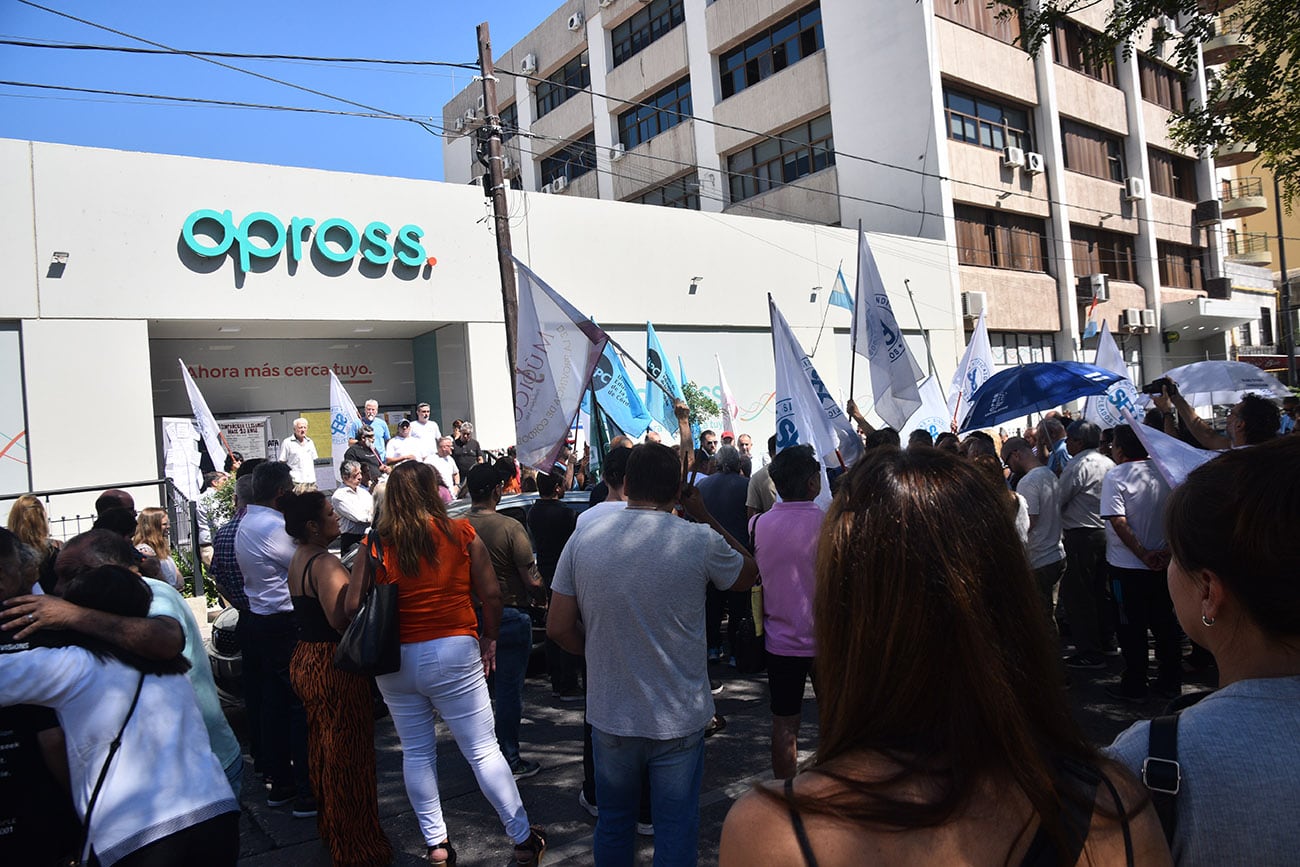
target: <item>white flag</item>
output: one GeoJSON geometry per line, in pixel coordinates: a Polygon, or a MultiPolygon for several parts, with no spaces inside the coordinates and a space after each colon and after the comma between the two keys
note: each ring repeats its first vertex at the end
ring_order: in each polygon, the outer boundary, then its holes
{"type": "Polygon", "coordinates": [[[1198,448],[1141,423],[1126,406],[1119,410],[1125,422],[1130,425],[1148,452],[1150,458],[1171,489],[1181,485],[1189,474],[1198,467],[1219,456],[1222,452],[1198,448]]]}
{"type": "Polygon", "coordinates": [[[194,417],[195,422],[215,469],[223,469],[228,454],[221,431],[183,360],[178,359],[183,379],[194,417]]]}
{"type": "Polygon", "coordinates": [[[923,374],[908,350],[901,330],[893,313],[884,284],[864,233],[859,228],[859,264],[851,339],[853,350],[869,361],[873,409],[891,428],[900,429],[922,404],[917,385],[923,374]]]}
{"type": "Polygon", "coordinates": [[[332,461],[336,478],[342,480],[339,469],[348,446],[349,432],[359,429],[361,420],[354,403],[335,373],[330,370],[330,420],[332,461]]]}
{"type": "Polygon", "coordinates": [[[968,406],[974,393],[993,373],[993,358],[986,325],[985,314],[981,312],[968,345],[955,373],[948,392],[947,402],[950,419],[961,420],[956,418],[963,408],[968,406]]]}
{"type": "Polygon", "coordinates": [[[515,384],[514,394],[517,457],[521,464],[549,473],[563,445],[608,340],[607,335],[515,258],[519,282],[515,384]]]}
{"type": "Polygon", "coordinates": [[[935,440],[940,434],[951,430],[951,415],[938,381],[935,376],[929,376],[920,385],[918,390],[922,401],[921,406],[898,431],[904,444],[912,431],[919,429],[926,430],[935,440]]]}
{"type": "Polygon", "coordinates": [[[739,408],[729,387],[719,356],[715,354],[722,401],[720,405],[722,420],[722,427],[724,434],[729,433],[736,436],[736,423],[739,419],[739,408]]]}
{"type": "Polygon", "coordinates": [[[1086,400],[1084,408],[1084,419],[1105,428],[1111,428],[1126,423],[1123,409],[1133,410],[1139,395],[1137,388],[1128,377],[1128,370],[1123,357],[1109,329],[1108,321],[1103,320],[1100,331],[1094,364],[1125,378],[1112,384],[1104,394],[1091,396],[1086,400]]]}
{"type": "Polygon", "coordinates": [[[830,394],[808,356],[791,331],[787,322],[769,295],[769,302],[775,366],[775,396],[777,440],[777,451],[795,444],[812,444],[819,458],[837,465],[841,462],[850,466],[863,452],[862,443],[844,411],[830,394]]]}

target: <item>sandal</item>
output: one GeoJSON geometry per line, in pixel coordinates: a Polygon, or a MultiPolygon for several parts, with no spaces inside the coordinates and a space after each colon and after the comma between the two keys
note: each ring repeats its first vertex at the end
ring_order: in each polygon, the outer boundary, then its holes
{"type": "Polygon", "coordinates": [[[457,860],[456,852],[454,848],[450,843],[448,839],[434,846],[429,846],[427,850],[427,858],[429,862],[437,867],[455,867],[457,860]],[[435,857],[435,852],[443,850],[445,853],[441,859],[435,857]]]}
{"type": "Polygon", "coordinates": [[[528,839],[514,847],[514,860],[510,863],[519,867],[533,867],[541,864],[543,855],[546,850],[546,837],[544,829],[540,826],[534,824],[530,829],[530,835],[528,839]]]}

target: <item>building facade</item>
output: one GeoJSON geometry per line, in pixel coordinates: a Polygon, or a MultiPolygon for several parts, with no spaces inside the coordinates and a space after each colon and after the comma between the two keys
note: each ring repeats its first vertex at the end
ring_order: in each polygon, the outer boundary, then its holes
{"type": "MultiPolygon", "coordinates": [[[[946,0],[569,0],[495,61],[506,173],[513,188],[571,198],[595,198],[830,225],[852,226],[938,241],[955,280],[969,329],[983,309],[999,363],[1052,357],[1091,360],[1093,342],[1082,340],[1088,319],[1109,321],[1138,380],[1191,360],[1235,355],[1243,345],[1265,344],[1276,316],[1275,294],[1264,262],[1234,211],[1230,167],[1254,158],[1249,143],[1199,157],[1170,140],[1167,118],[1188,99],[1204,98],[1206,69],[1230,54],[1211,41],[1198,74],[1186,79],[1172,64],[1173,40],[1157,41],[1162,30],[1177,31],[1176,21],[1153,22],[1130,55],[1098,61],[1088,46],[1104,25],[1109,3],[1084,5],[1034,57],[1018,47],[1019,23],[977,2],[946,0]]],[[[477,83],[444,105],[444,170],[448,182],[472,183],[486,171],[478,153],[488,120],[477,83]]]]}

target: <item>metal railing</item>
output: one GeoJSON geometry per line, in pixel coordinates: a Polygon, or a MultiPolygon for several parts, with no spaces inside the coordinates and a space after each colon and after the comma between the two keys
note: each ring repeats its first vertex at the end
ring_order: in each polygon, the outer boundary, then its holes
{"type": "Polygon", "coordinates": [[[1226,255],[1232,257],[1238,257],[1269,252],[1269,237],[1267,233],[1257,232],[1231,234],[1228,236],[1227,251],[1226,255]]]}
{"type": "Polygon", "coordinates": [[[1262,179],[1257,177],[1245,177],[1241,178],[1222,180],[1222,201],[1226,202],[1230,200],[1246,197],[1260,197],[1264,196],[1262,179]]]}
{"type": "MultiPolygon", "coordinates": [[[[170,522],[169,543],[175,551],[183,551],[192,571],[195,596],[204,596],[206,592],[206,579],[199,551],[199,520],[197,502],[187,499],[169,478],[44,490],[0,495],[0,502],[11,501],[30,495],[42,500],[48,509],[51,498],[70,495],[97,493],[112,489],[128,490],[156,487],[159,501],[167,511],[170,522]]],[[[50,538],[65,541],[92,528],[97,516],[93,514],[58,515],[48,514],[50,538]]]]}

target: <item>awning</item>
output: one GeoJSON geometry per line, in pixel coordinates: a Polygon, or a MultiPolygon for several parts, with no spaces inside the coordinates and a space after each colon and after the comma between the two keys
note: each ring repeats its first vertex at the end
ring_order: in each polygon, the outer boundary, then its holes
{"type": "Polygon", "coordinates": [[[1199,297],[1187,300],[1162,304],[1161,327],[1167,331],[1177,331],[1183,339],[1198,339],[1212,336],[1260,318],[1260,307],[1247,302],[1199,297]]]}

